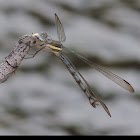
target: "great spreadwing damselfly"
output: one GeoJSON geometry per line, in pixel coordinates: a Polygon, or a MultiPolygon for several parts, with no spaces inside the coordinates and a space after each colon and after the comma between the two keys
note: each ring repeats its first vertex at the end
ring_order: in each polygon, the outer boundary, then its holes
{"type": "Polygon", "coordinates": [[[125,89],[133,93],[134,93],[134,90],[132,86],[126,81],[115,74],[91,61],[86,58],[78,53],[68,48],[64,47],[63,42],[65,42],[66,38],[63,26],[57,14],[55,14],[55,20],[57,29],[57,33],[59,41],[53,40],[51,38],[46,32],[39,34],[38,33],[30,35],[22,36],[24,37],[20,38],[16,46],[11,52],[5,59],[5,61],[1,63],[0,68],[0,83],[1,83],[5,82],[12,73],[14,73],[19,66],[23,59],[27,59],[32,58],[39,52],[42,50],[45,51],[50,52],[57,56],[63,63],[71,74],[83,92],[85,93],[89,100],[90,104],[94,107],[95,107],[99,104],[101,104],[104,109],[108,114],[111,118],[111,115],[108,108],[107,107],[96,93],[81,74],[70,60],[64,51],[65,50],[69,51],[70,52],[89,65],[101,73],[109,79],[111,80],[125,89]],[[25,58],[25,56],[29,53],[32,48],[35,52],[31,57],[25,58]]]}

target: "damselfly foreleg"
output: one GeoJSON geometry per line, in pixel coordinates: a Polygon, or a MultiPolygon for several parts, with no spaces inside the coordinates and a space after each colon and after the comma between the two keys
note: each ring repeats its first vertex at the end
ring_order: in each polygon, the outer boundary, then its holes
{"type": "Polygon", "coordinates": [[[31,57],[27,57],[23,59],[30,59],[35,57],[40,51],[46,47],[47,46],[41,48],[37,50],[33,49],[35,48],[30,48],[32,49],[36,52],[33,54],[26,53],[29,55],[33,55],[31,57]]]}

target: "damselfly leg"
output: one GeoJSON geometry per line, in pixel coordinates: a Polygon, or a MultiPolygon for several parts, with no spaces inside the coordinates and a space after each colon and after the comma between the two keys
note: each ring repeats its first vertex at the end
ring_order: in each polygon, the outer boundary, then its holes
{"type": "Polygon", "coordinates": [[[43,47],[37,50],[33,48],[30,48],[36,52],[33,54],[26,53],[29,55],[33,55],[31,57],[27,57],[23,59],[30,59],[35,57],[40,51],[46,47],[47,46],[43,47]]]}

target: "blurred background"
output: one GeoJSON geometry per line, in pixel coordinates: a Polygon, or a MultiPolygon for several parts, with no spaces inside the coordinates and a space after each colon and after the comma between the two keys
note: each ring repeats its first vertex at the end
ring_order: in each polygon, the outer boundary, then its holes
{"type": "Polygon", "coordinates": [[[78,52],[89,59],[105,67],[131,83],[135,90],[135,94],[132,94],[118,86],[96,71],[70,54],[68,55],[72,61],[94,89],[103,100],[108,107],[112,115],[111,119],[100,105],[95,109],[90,105],[88,99],[78,86],[60,60],[59,60],[54,56],[45,52],[41,52],[33,59],[24,60],[17,71],[5,83],[0,85],[0,135],[85,135],[140,135],[140,129],[140,70],[140,0],[70,0],[6,0],[0,0],[0,57],[1,63],[10,52],[20,37],[26,34],[46,32],[54,39],[58,41],[55,24],[54,13],[57,13],[61,20],[65,29],[67,39],[64,45],[69,48],[78,52]]]}

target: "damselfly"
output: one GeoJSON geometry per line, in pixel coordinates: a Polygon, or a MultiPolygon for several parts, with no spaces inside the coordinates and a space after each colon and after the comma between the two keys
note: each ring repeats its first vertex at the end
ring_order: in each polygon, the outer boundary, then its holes
{"type": "Polygon", "coordinates": [[[111,115],[107,107],[97,95],[94,90],[93,90],[85,79],[68,58],[64,52],[63,50],[66,49],[71,52],[76,56],[94,68],[108,78],[122,87],[127,90],[133,93],[134,93],[134,90],[132,86],[126,81],[108,70],[87,59],[79,54],[67,48],[62,45],[62,42],[65,42],[66,38],[63,26],[57,14],[55,14],[55,20],[57,28],[57,33],[59,41],[52,40],[50,36],[47,35],[47,33],[43,33],[39,35],[38,35],[40,40],[43,42],[45,41],[47,42],[46,47],[44,50],[48,52],[51,52],[57,56],[64,64],[73,77],[84,93],[85,93],[89,100],[91,105],[94,107],[96,107],[96,105],[101,104],[105,110],[108,114],[110,117],[111,115]]]}
{"type": "Polygon", "coordinates": [[[57,33],[59,41],[52,40],[50,36],[47,35],[47,33],[38,34],[38,33],[30,35],[22,36],[24,37],[20,38],[16,46],[11,52],[5,59],[5,61],[0,64],[0,83],[2,83],[6,81],[11,74],[15,72],[15,71],[19,66],[23,59],[28,59],[24,57],[27,55],[25,54],[29,54],[30,50],[32,49],[36,51],[32,56],[27,58],[33,58],[36,54],[42,50],[55,54],[64,64],[73,77],[84,93],[85,93],[89,100],[91,105],[96,108],[96,105],[101,104],[110,117],[111,115],[107,107],[102,101],[92,88],[90,86],[83,76],[81,74],[76,68],[66,55],[63,50],[65,49],[71,52],[76,56],[94,68],[108,78],[122,87],[127,90],[133,93],[134,91],[133,87],[126,81],[111,72],[91,61],[90,61],[84,57],[77,53],[67,48],[62,45],[62,42],[65,42],[66,38],[63,26],[60,20],[56,14],[55,15],[55,19],[57,27],[57,33]],[[39,48],[38,49],[38,50],[35,49],[39,48]]]}

